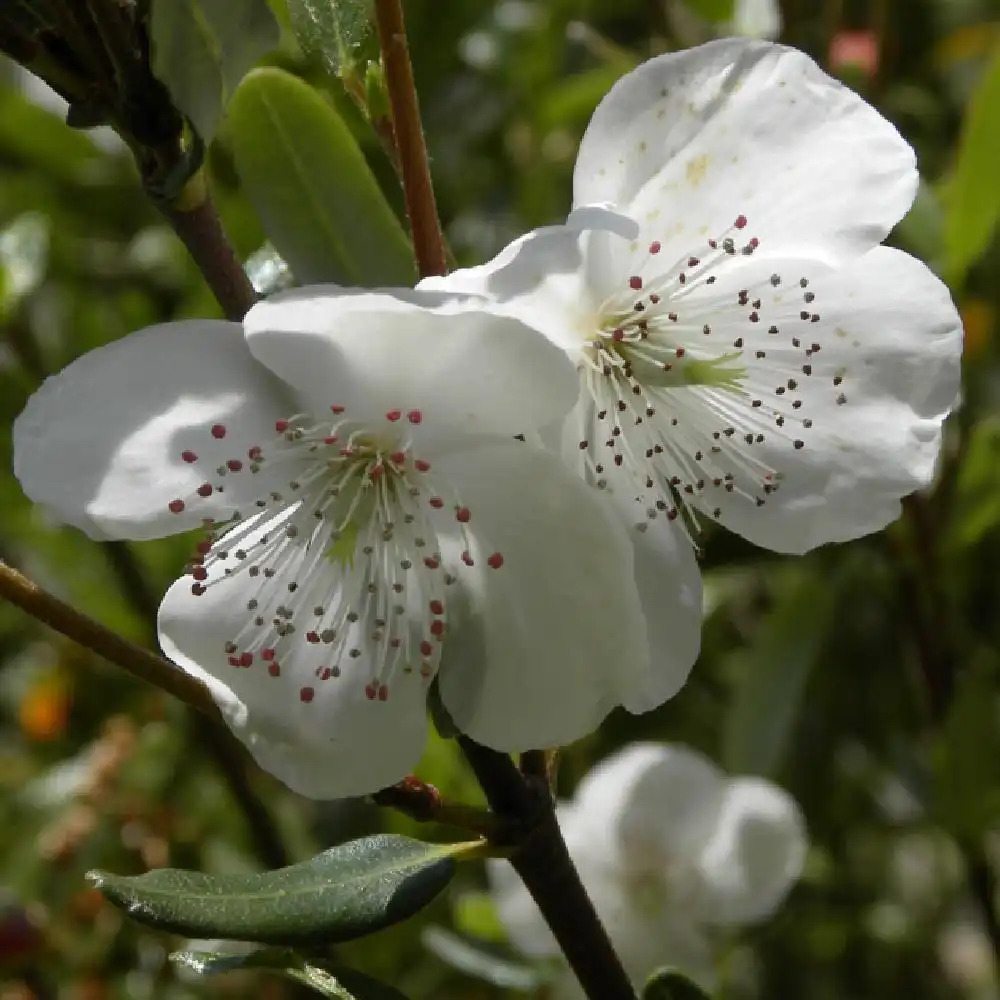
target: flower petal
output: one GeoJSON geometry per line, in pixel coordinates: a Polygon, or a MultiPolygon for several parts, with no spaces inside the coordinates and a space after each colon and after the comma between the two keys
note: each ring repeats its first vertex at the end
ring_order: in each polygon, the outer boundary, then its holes
{"type": "Polygon", "coordinates": [[[746,923],[762,919],[773,913],[801,873],[807,849],[805,824],[797,803],[781,789],[762,779],[740,778],[728,782],[711,837],[704,846],[697,863],[702,882],[697,906],[704,919],[720,925],[746,923]]]}
{"type": "Polygon", "coordinates": [[[724,792],[724,775],[709,759],[683,745],[632,743],[591,770],[577,788],[574,799],[581,822],[590,823],[589,837],[594,843],[604,842],[603,850],[624,870],[660,875],[674,869],[681,875],[711,832],[724,792]]]}
{"type": "Polygon", "coordinates": [[[512,436],[563,416],[571,408],[577,389],[575,374],[565,355],[518,321],[485,312],[476,300],[432,291],[396,290],[364,293],[326,285],[281,292],[254,306],[243,320],[250,350],[264,364],[305,396],[317,412],[336,404],[362,420],[380,420],[389,411],[419,411],[438,428],[512,436]]]}
{"type": "MultiPolygon", "coordinates": [[[[746,401],[728,417],[738,431],[729,447],[738,447],[745,430],[764,438],[745,450],[746,459],[777,471],[779,485],[760,506],[753,495],[716,491],[703,499],[704,508],[718,508],[718,521],[759,545],[781,552],[802,552],[826,542],[849,540],[880,529],[899,515],[899,499],[930,482],[940,450],[942,421],[958,401],[962,324],[945,286],[920,262],[900,251],[880,246],[847,266],[832,270],[817,262],[767,263],[789,275],[808,274],[810,303],[799,319],[802,291],[793,280],[794,295],[775,291],[773,308],[765,298],[759,323],[735,330],[717,330],[724,341],[734,333],[747,334],[745,360],[752,375],[747,396],[766,404],[753,412],[746,401]],[[766,363],[752,360],[754,347],[766,348],[766,363]],[[781,333],[771,337],[766,332],[773,319],[781,333]],[[774,412],[783,415],[779,429],[774,412]]],[[[722,279],[717,287],[752,285],[754,264],[722,279]]]]}
{"type": "Polygon", "coordinates": [[[269,488],[265,476],[251,477],[246,451],[265,435],[273,436],[276,417],[288,414],[293,407],[285,387],[251,357],[238,324],[205,320],[152,326],[84,355],[43,384],[14,423],[14,471],[28,497],[94,537],[148,539],[194,528],[205,518],[222,519],[269,488]],[[211,483],[208,497],[198,496],[197,489],[211,483]],[[227,466],[228,461],[239,465],[239,472],[227,466]]]}
{"type": "Polygon", "coordinates": [[[516,442],[452,454],[436,462],[472,514],[467,537],[452,536],[452,550],[467,548],[476,565],[461,575],[455,599],[463,608],[445,639],[440,677],[441,698],[460,729],[482,743],[504,751],[564,745],[592,731],[612,708],[621,703],[649,666],[645,630],[633,576],[630,546],[622,527],[597,494],[561,467],[553,456],[516,442]],[[499,568],[491,568],[490,559],[496,553],[504,560],[499,568]]]}
{"type": "MultiPolygon", "coordinates": [[[[329,609],[343,598],[332,564],[319,578],[304,570],[313,555],[305,545],[289,551],[277,576],[263,581],[248,572],[246,562],[229,576],[225,569],[233,559],[212,562],[208,577],[193,593],[190,577],[175,581],[161,604],[158,623],[160,643],[166,655],[188,673],[206,684],[233,733],[244,743],[259,765],[296,791],[313,799],[329,799],[369,793],[403,778],[419,760],[426,738],[426,681],[416,672],[397,672],[385,701],[373,696],[370,685],[378,667],[372,642],[358,641],[359,655],[331,662],[329,648],[310,636],[299,609],[286,620],[298,628],[285,637],[276,636],[271,622],[282,622],[281,600],[291,601],[287,580],[303,581],[300,606],[321,602],[329,609]]],[[[264,534],[280,532],[287,510],[272,518],[235,529],[244,548],[251,551],[264,534]]],[[[224,535],[214,547],[223,551],[233,545],[224,535]]]]}
{"type": "Polygon", "coordinates": [[[489,301],[483,305],[490,311],[514,317],[544,334],[558,347],[573,353],[593,338],[599,327],[600,309],[606,295],[613,289],[612,281],[623,268],[629,243],[639,232],[635,221],[601,205],[585,206],[572,212],[566,225],[538,228],[515,240],[490,261],[479,266],[452,272],[446,276],[423,279],[418,287],[450,292],[485,296],[489,301]]]}
{"type": "Polygon", "coordinates": [[[832,256],[853,255],[878,244],[911,205],[918,184],[913,152],[894,127],[864,101],[825,73],[802,52],[764,42],[731,37],[649,60],[620,80],[598,106],[582,141],[574,174],[574,206],[603,201],[617,204],[663,242],[664,259],[674,260],[689,252],[699,233],[721,238],[740,215],[749,219],[748,235],[758,237],[763,246],[780,242],[818,246],[832,256]]]}

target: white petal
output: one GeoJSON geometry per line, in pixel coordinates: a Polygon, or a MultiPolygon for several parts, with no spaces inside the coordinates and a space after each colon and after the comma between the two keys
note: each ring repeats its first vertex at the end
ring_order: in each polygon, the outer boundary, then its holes
{"type": "MultiPolygon", "coordinates": [[[[772,263],[787,278],[776,292],[773,307],[765,300],[753,340],[748,335],[744,357],[749,370],[753,365],[752,348],[766,348],[766,368],[754,376],[750,394],[764,400],[761,414],[773,405],[786,417],[780,432],[773,422],[752,427],[767,439],[746,452],[781,475],[779,488],[759,508],[751,497],[717,491],[705,499],[704,507],[719,506],[721,523],[759,545],[781,552],[802,552],[826,542],[849,540],[880,529],[899,515],[899,499],[930,482],[940,450],[942,421],[956,404],[960,381],[961,321],[945,286],[920,262],[899,251],[880,246],[847,266],[832,271],[814,262],[772,263]],[[808,289],[817,296],[806,309],[820,317],[818,322],[801,322],[798,313],[802,292],[794,279],[798,273],[810,275],[808,289]],[[765,332],[774,317],[782,333],[774,338],[765,332]],[[789,347],[791,336],[799,339],[798,347],[789,347]],[[806,355],[815,342],[822,349],[806,355]]],[[[742,272],[736,272],[717,285],[740,284],[742,272]]],[[[736,418],[736,445],[745,428],[736,418]]],[[[718,331],[723,340],[729,339],[729,329],[718,331]]]]}
{"type": "Polygon", "coordinates": [[[455,548],[468,544],[476,567],[460,575],[456,598],[465,608],[446,637],[440,675],[441,696],[458,726],[476,740],[503,751],[564,745],[592,731],[647,670],[648,652],[627,535],[598,495],[560,466],[557,458],[515,442],[454,454],[435,464],[448,476],[471,513],[469,540],[454,539],[455,548]],[[500,552],[504,564],[498,569],[489,568],[488,556],[500,552]]]}
{"type": "Polygon", "coordinates": [[[732,23],[732,33],[750,37],[769,39],[777,38],[782,28],[782,16],[777,0],[736,0],[732,23]]]}
{"type": "Polygon", "coordinates": [[[697,866],[703,882],[697,907],[705,919],[718,924],[746,923],[762,919],[773,913],[801,873],[807,848],[804,820],[795,801],[781,789],[762,779],[738,778],[728,783],[712,835],[703,848],[697,866]]]}
{"type": "Polygon", "coordinates": [[[746,235],[758,237],[764,247],[781,242],[821,246],[830,255],[854,255],[878,243],[909,208],[918,186],[914,155],[895,128],[859,97],[828,76],[801,52],[763,42],[732,38],[651,59],[621,79],[598,106],[582,141],[574,177],[574,205],[613,202],[639,221],[646,236],[662,240],[664,258],[678,259],[706,236],[721,237],[741,214],[750,220],[746,235]]]}
{"type": "Polygon", "coordinates": [[[150,327],[88,353],[42,384],[14,424],[14,471],[28,497],[94,537],[145,539],[159,537],[198,526],[204,518],[222,519],[269,488],[264,476],[250,477],[247,449],[274,434],[274,421],[294,409],[285,387],[250,356],[239,325],[216,321],[192,321],[150,327]],[[206,482],[214,485],[209,498],[199,497],[195,491],[206,482]],[[176,514],[167,505],[182,499],[185,508],[176,514]],[[240,464],[239,473],[226,468],[227,461],[240,464]]]}
{"type": "Polygon", "coordinates": [[[254,306],[243,320],[251,352],[264,364],[308,398],[316,412],[337,404],[362,420],[380,420],[389,411],[419,411],[432,428],[512,436],[562,417],[571,407],[578,389],[574,373],[564,354],[516,320],[486,313],[476,300],[429,291],[400,290],[365,293],[324,285],[276,294],[254,306]]]}
{"type": "Polygon", "coordinates": [[[582,781],[575,792],[576,824],[589,823],[591,840],[604,843],[604,849],[622,869],[651,873],[682,872],[696,855],[710,832],[724,792],[724,777],[717,767],[704,756],[684,746],[634,742],[600,763],[582,781]]]}
{"type": "MultiPolygon", "coordinates": [[[[291,602],[285,578],[303,578],[302,565],[311,557],[305,546],[289,557],[278,577],[263,582],[248,575],[245,564],[230,577],[223,570],[232,559],[214,563],[202,594],[193,594],[190,577],[178,580],[168,591],[160,607],[158,626],[161,646],[170,660],[207,685],[229,726],[261,767],[299,793],[318,800],[367,794],[401,779],[418,763],[426,738],[426,682],[416,673],[397,673],[388,699],[381,701],[365,692],[374,672],[370,645],[361,641],[362,657],[331,662],[328,646],[308,642],[301,607],[294,615],[299,631],[287,640],[274,637],[269,625],[282,598],[291,602]],[[230,664],[225,644],[244,637],[239,647],[252,655],[247,666],[230,664]],[[255,626],[253,620],[258,613],[267,625],[255,626]]],[[[332,565],[325,586],[312,585],[304,599],[308,606],[321,598],[329,608],[341,598],[332,565]]],[[[263,533],[273,532],[279,517],[240,531],[241,543],[250,550],[263,533]]],[[[225,535],[215,547],[228,548],[225,535]]]]}
{"type": "Polygon", "coordinates": [[[564,226],[551,226],[533,230],[510,244],[490,261],[482,265],[423,280],[418,287],[488,297],[490,311],[514,317],[544,334],[558,347],[574,353],[597,333],[601,306],[623,267],[629,245],[621,238],[633,239],[639,231],[635,221],[598,204],[575,209],[564,226]]]}
{"type": "Polygon", "coordinates": [[[489,884],[498,915],[512,944],[524,955],[533,958],[547,958],[561,955],[561,951],[544,918],[520,879],[507,860],[491,859],[486,864],[489,884]]]}
{"type": "Polygon", "coordinates": [[[701,578],[693,548],[688,539],[662,519],[643,534],[631,528],[629,534],[633,541],[635,574],[646,622],[650,653],[650,671],[628,695],[623,704],[629,712],[640,713],[654,709],[676,694],[686,682],[700,650],[702,607],[701,578]]]}

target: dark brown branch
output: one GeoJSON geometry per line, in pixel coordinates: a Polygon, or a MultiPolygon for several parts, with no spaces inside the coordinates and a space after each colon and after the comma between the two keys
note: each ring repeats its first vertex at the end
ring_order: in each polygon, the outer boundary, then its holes
{"type": "Polygon", "coordinates": [[[375,0],[375,11],[399,165],[418,269],[420,277],[445,274],[447,270],[447,255],[436,206],[404,24],[401,0],[375,0]]]}

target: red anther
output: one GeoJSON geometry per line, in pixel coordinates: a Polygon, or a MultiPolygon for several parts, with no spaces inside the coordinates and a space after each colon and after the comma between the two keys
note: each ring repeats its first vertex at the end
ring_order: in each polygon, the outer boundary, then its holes
{"type": "Polygon", "coordinates": [[[631,276],[629,279],[629,285],[632,290],[640,290],[643,284],[641,276],[631,276]]]}
{"type": "Polygon", "coordinates": [[[715,239],[708,239],[708,245],[712,250],[717,249],[718,244],[715,239]]]}
{"type": "Polygon", "coordinates": [[[332,675],[332,671],[330,667],[325,667],[319,675],[320,679],[325,681],[329,679],[332,675]]]}
{"type": "Polygon", "coordinates": [[[503,565],[504,561],[503,555],[499,552],[495,552],[488,557],[487,562],[490,567],[494,569],[498,569],[503,565]]]}
{"type": "Polygon", "coordinates": [[[388,700],[389,692],[387,685],[383,684],[379,686],[377,694],[378,700],[382,701],[384,702],[388,700]]]}
{"type": "Polygon", "coordinates": [[[178,499],[174,499],[168,503],[168,509],[173,513],[178,514],[182,512],[185,508],[184,500],[178,499]]]}
{"type": "Polygon", "coordinates": [[[749,246],[755,250],[759,245],[759,239],[756,237],[752,237],[749,241],[749,246]]]}
{"type": "Polygon", "coordinates": [[[307,642],[314,644],[319,644],[321,641],[320,635],[315,631],[308,631],[305,637],[307,642]]]}
{"type": "Polygon", "coordinates": [[[700,261],[697,257],[692,256],[688,258],[687,265],[689,268],[693,268],[699,265],[700,261]]]}
{"type": "Polygon", "coordinates": [[[381,464],[377,464],[370,469],[368,474],[371,481],[375,481],[384,473],[384,468],[381,464]]]}
{"type": "Polygon", "coordinates": [[[198,460],[198,456],[192,450],[186,450],[181,453],[181,457],[184,462],[189,463],[193,463],[198,460]]]}
{"type": "Polygon", "coordinates": [[[327,445],[331,445],[337,443],[339,439],[337,435],[331,435],[323,438],[323,444],[327,445]]]}
{"type": "Polygon", "coordinates": [[[405,463],[406,455],[404,451],[397,451],[390,454],[390,460],[396,465],[401,465],[405,463]]]}
{"type": "Polygon", "coordinates": [[[461,555],[462,562],[469,566],[474,566],[474,561],[469,551],[468,550],[464,550],[461,555]]]}
{"type": "Polygon", "coordinates": [[[331,412],[335,414],[340,414],[345,411],[345,407],[341,405],[331,404],[330,407],[331,412]]]}
{"type": "Polygon", "coordinates": [[[211,431],[212,436],[217,439],[221,439],[225,437],[227,432],[226,427],[221,424],[216,424],[212,426],[211,431]]]}
{"type": "Polygon", "coordinates": [[[438,637],[442,636],[444,634],[446,626],[444,621],[440,619],[435,619],[431,624],[429,630],[433,636],[438,637]]]}
{"type": "Polygon", "coordinates": [[[211,550],[212,542],[207,539],[199,541],[196,545],[196,552],[202,555],[208,554],[211,550]]]}
{"type": "Polygon", "coordinates": [[[396,649],[400,648],[401,644],[401,639],[398,637],[394,637],[390,639],[389,644],[391,648],[396,649]]]}
{"type": "Polygon", "coordinates": [[[419,409],[412,409],[407,414],[407,419],[412,424],[420,424],[423,418],[422,413],[419,409]]]}
{"type": "Polygon", "coordinates": [[[429,641],[423,640],[420,644],[419,649],[422,656],[429,657],[433,654],[433,647],[429,641]]]}
{"type": "Polygon", "coordinates": [[[661,248],[661,242],[657,240],[650,243],[649,248],[649,253],[654,255],[660,252],[661,248]]]}
{"type": "Polygon", "coordinates": [[[342,457],[353,457],[355,454],[355,449],[352,447],[344,447],[338,450],[342,457]]]}
{"type": "Polygon", "coordinates": [[[247,456],[252,461],[258,460],[262,454],[262,450],[261,446],[257,446],[256,445],[248,449],[247,456]]]}
{"type": "Polygon", "coordinates": [[[463,523],[469,522],[471,518],[471,512],[467,507],[463,506],[456,509],[456,520],[463,523]]]}
{"type": "Polygon", "coordinates": [[[424,563],[426,567],[433,570],[439,568],[439,560],[433,557],[424,557],[424,563]]]}
{"type": "Polygon", "coordinates": [[[272,677],[279,677],[281,672],[279,663],[276,661],[271,661],[268,665],[268,674],[272,677]]]}
{"type": "Polygon", "coordinates": [[[654,305],[660,303],[660,296],[656,293],[651,293],[649,297],[650,302],[654,305]]]}
{"type": "Polygon", "coordinates": [[[740,214],[736,219],[734,223],[735,228],[742,229],[746,227],[748,221],[745,215],[740,214]]]}
{"type": "Polygon", "coordinates": [[[194,567],[191,573],[192,578],[198,581],[205,581],[208,577],[208,572],[204,567],[199,565],[194,567]]]}
{"type": "Polygon", "coordinates": [[[675,349],[675,357],[680,358],[684,357],[686,352],[685,348],[679,347],[675,349]]]}
{"type": "Polygon", "coordinates": [[[199,583],[194,583],[191,587],[191,593],[195,596],[200,596],[205,593],[207,588],[203,585],[199,583]]]}
{"type": "Polygon", "coordinates": [[[677,322],[678,318],[677,314],[674,312],[669,312],[668,315],[668,319],[672,322],[677,322]]]}
{"type": "Polygon", "coordinates": [[[667,517],[668,521],[674,521],[678,516],[678,510],[675,508],[671,508],[667,513],[667,517]]]}
{"type": "Polygon", "coordinates": [[[425,460],[421,459],[414,460],[414,465],[417,470],[421,472],[428,472],[431,466],[429,462],[425,460]]]}
{"type": "Polygon", "coordinates": [[[377,689],[375,684],[369,683],[365,688],[365,695],[368,700],[375,700],[377,696],[377,689]]]}
{"type": "Polygon", "coordinates": [[[444,612],[444,605],[442,601],[434,599],[434,600],[430,601],[429,607],[432,614],[437,615],[442,615],[444,612]]]}
{"type": "Polygon", "coordinates": [[[304,703],[309,703],[314,699],[315,693],[314,688],[307,686],[301,688],[299,694],[300,700],[304,703]]]}
{"type": "Polygon", "coordinates": [[[248,667],[252,665],[254,657],[252,652],[247,651],[240,654],[239,661],[241,667],[248,667]]]}
{"type": "Polygon", "coordinates": [[[196,492],[200,497],[206,498],[212,495],[213,491],[213,487],[211,483],[206,482],[199,486],[196,492]]]}
{"type": "Polygon", "coordinates": [[[240,658],[236,656],[229,656],[228,659],[228,665],[235,667],[240,667],[240,658]]]}
{"type": "Polygon", "coordinates": [[[615,328],[612,333],[612,340],[616,342],[620,342],[624,340],[625,336],[624,331],[620,328],[615,328]]]}
{"type": "Polygon", "coordinates": [[[288,428],[289,424],[288,420],[283,419],[275,420],[275,431],[280,434],[283,434],[288,428]]]}
{"type": "Polygon", "coordinates": [[[242,461],[234,459],[230,459],[225,463],[228,469],[233,472],[238,472],[242,470],[243,466],[242,461]]]}
{"type": "Polygon", "coordinates": [[[423,663],[420,669],[421,678],[427,679],[431,677],[433,672],[432,667],[429,665],[431,664],[423,663]]]}
{"type": "Polygon", "coordinates": [[[402,411],[398,409],[394,409],[389,411],[385,415],[387,420],[391,422],[395,422],[399,420],[402,415],[402,411]]]}
{"type": "Polygon", "coordinates": [[[430,506],[436,509],[440,509],[444,507],[444,502],[442,498],[435,496],[429,499],[430,506]]]}
{"type": "Polygon", "coordinates": [[[274,660],[276,655],[276,650],[273,648],[266,647],[261,649],[261,657],[264,661],[269,662],[274,660]]]}

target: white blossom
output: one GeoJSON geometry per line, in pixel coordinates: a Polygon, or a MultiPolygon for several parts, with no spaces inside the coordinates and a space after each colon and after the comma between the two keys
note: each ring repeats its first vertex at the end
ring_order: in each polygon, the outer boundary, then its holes
{"type": "Polygon", "coordinates": [[[918,179],[913,152],[889,121],[797,50],[734,37],[652,59],[621,79],[598,106],[582,140],[575,168],[573,210],[565,224],[530,231],[489,262],[423,284],[489,296],[492,310],[523,319],[568,353],[580,374],[579,402],[561,429],[562,455],[587,481],[607,491],[629,523],[656,666],[648,688],[626,705],[636,711],[655,706],[678,689],[697,653],[699,577],[692,549],[705,523],[716,521],[765,548],[792,554],[877,531],[899,515],[900,498],[930,482],[940,449],[942,422],[957,400],[962,325],[946,288],[923,263],[880,243],[914,200],[918,179]]]}
{"type": "MultiPolygon", "coordinates": [[[[756,777],[727,778],[710,760],[684,746],[636,742],[599,764],[580,783],[572,800],[557,805],[559,823],[582,880],[626,970],[637,987],[657,968],[674,965],[709,989],[713,988],[716,944],[727,931],[765,919],[775,912],[800,874],[806,853],[805,823],[794,800],[774,784],[756,777]]],[[[499,915],[514,945],[526,955],[540,959],[560,956],[557,944],[513,869],[506,862],[490,861],[489,875],[499,915]]],[[[569,969],[558,976],[553,1000],[579,1000],[583,995],[569,969]]]]}
{"type": "Polygon", "coordinates": [[[574,403],[577,381],[563,353],[516,320],[464,311],[447,295],[408,291],[358,293],[327,286],[281,293],[253,307],[241,325],[196,320],[151,327],[85,355],[42,386],[14,425],[15,471],[29,497],[95,537],[147,539],[205,526],[186,575],[170,588],[159,611],[159,636],[166,655],[209,688],[229,725],[263,767],[303,794],[321,798],[367,793],[401,778],[416,764],[425,741],[427,689],[436,676],[445,708],[466,734],[501,751],[556,745],[581,737],[647,679],[648,655],[628,539],[599,497],[549,455],[514,437],[561,418],[574,403]]]}

